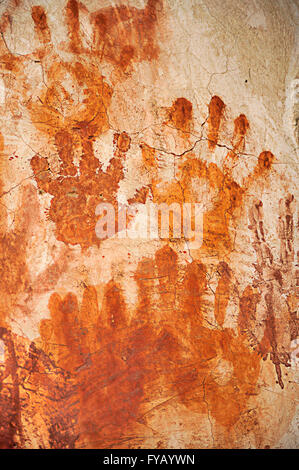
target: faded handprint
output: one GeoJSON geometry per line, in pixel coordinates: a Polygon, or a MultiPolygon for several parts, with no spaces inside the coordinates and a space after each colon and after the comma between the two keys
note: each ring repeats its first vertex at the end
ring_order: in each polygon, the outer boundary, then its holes
{"type": "MultiPolygon", "coordinates": [[[[196,202],[201,196],[200,188],[207,184],[208,196],[204,215],[203,242],[200,255],[211,255],[218,260],[222,275],[215,293],[215,318],[219,326],[223,324],[225,311],[223,307],[229,303],[231,296],[229,285],[232,271],[222,260],[230,256],[234,249],[234,224],[242,214],[246,198],[251,196],[251,190],[254,184],[267,185],[267,177],[271,174],[274,157],[270,151],[261,152],[253,169],[243,179],[242,185],[234,180],[233,170],[240,157],[244,152],[246,135],[250,125],[244,114],[234,120],[234,132],[228,152],[220,165],[209,163],[208,159],[196,154],[195,143],[190,151],[180,153],[175,169],[175,178],[169,183],[163,182],[163,175],[159,163],[159,151],[144,144],[142,145],[144,163],[147,168],[152,170],[153,177],[149,186],[154,200],[159,202],[196,202]],[[200,185],[194,185],[194,178],[200,185]],[[218,301],[223,302],[220,309],[218,301]]],[[[289,367],[291,341],[298,337],[298,321],[296,315],[295,291],[296,285],[294,258],[294,219],[295,201],[293,195],[289,195],[279,201],[278,234],[281,244],[279,255],[276,261],[265,239],[262,211],[262,201],[258,202],[251,213],[251,229],[255,235],[254,247],[257,254],[257,261],[255,268],[259,277],[255,286],[247,286],[240,300],[239,329],[240,335],[246,330],[249,334],[253,343],[257,342],[253,332],[261,331],[257,350],[264,358],[269,351],[276,370],[279,384],[283,388],[280,363],[289,367]],[[260,320],[254,313],[261,301],[261,309],[265,317],[260,320]]],[[[225,106],[220,97],[214,96],[209,104],[208,129],[207,137],[201,136],[196,142],[207,140],[209,150],[213,152],[217,146],[228,147],[219,142],[219,134],[225,106]]],[[[185,101],[180,100],[181,108],[176,100],[171,116],[173,123],[180,122],[179,134],[182,130],[184,118],[188,121],[192,120],[192,107],[187,107],[185,101]]],[[[209,269],[213,269],[214,261],[209,269]]]]}
{"type": "Polygon", "coordinates": [[[16,94],[21,90],[26,99],[23,104],[29,112],[31,120],[39,132],[46,134],[50,143],[54,145],[58,154],[58,161],[50,163],[46,157],[35,155],[30,161],[39,189],[53,196],[48,214],[50,219],[55,223],[57,239],[69,244],[80,244],[83,249],[101,243],[95,233],[96,218],[95,209],[100,202],[107,202],[116,205],[116,197],[119,183],[124,177],[123,169],[126,151],[130,148],[130,138],[125,132],[114,134],[115,151],[105,171],[101,162],[95,155],[93,146],[95,139],[109,129],[108,111],[113,90],[101,73],[102,63],[112,63],[111,83],[115,83],[129,73],[132,63],[151,59],[157,55],[154,33],[159,1],[150,0],[144,9],[122,6],[104,8],[92,13],[88,12],[87,8],[75,0],[69,0],[64,11],[66,24],[68,29],[68,42],[61,46],[60,55],[53,46],[52,35],[45,10],[42,6],[33,6],[31,12],[35,31],[40,46],[33,52],[27,55],[3,54],[3,69],[15,72],[16,86],[16,94]],[[39,64],[42,70],[42,83],[38,83],[38,91],[30,88],[30,79],[24,74],[25,65],[31,62],[39,64]],[[90,39],[80,28],[80,14],[87,17],[93,30],[90,39]],[[62,59],[61,55],[67,55],[67,60],[62,59]]]}
{"type": "MultiPolygon", "coordinates": [[[[77,291],[65,294],[64,286],[55,287],[61,272],[69,274],[66,261],[58,259],[37,277],[28,276],[25,256],[19,254],[26,249],[31,228],[26,225],[27,218],[16,224],[16,233],[3,235],[4,258],[13,266],[13,248],[19,244],[16,266],[3,271],[2,282],[14,296],[15,290],[27,293],[19,304],[24,314],[30,313],[31,299],[43,292],[51,292],[49,304],[50,318],[40,321],[40,337],[30,344],[29,356],[13,379],[19,378],[18,387],[26,397],[23,402],[24,418],[31,420],[36,408],[43,414],[43,429],[33,428],[37,443],[47,438],[40,446],[61,447],[97,447],[151,445],[168,447],[168,421],[159,428],[153,424],[153,414],[168,407],[186,417],[182,446],[192,446],[188,412],[207,417],[210,428],[209,445],[218,446],[218,435],[226,434],[226,445],[237,445],[233,432],[249,407],[251,398],[257,395],[262,356],[270,355],[282,388],[281,365],[289,366],[291,350],[299,333],[295,311],[293,231],[294,197],[288,196],[280,202],[278,232],[282,248],[277,258],[268,243],[262,212],[262,202],[258,202],[251,213],[251,227],[257,259],[255,266],[257,277],[240,296],[237,270],[231,261],[238,223],[253,187],[266,185],[268,176],[273,174],[274,155],[268,150],[254,156],[254,167],[237,179],[234,170],[246,154],[246,143],[250,124],[243,113],[234,120],[232,134],[222,141],[226,106],[220,97],[213,96],[208,106],[208,114],[198,134],[194,120],[192,102],[178,97],[168,109],[161,126],[152,126],[165,147],[139,142],[145,182],[140,178],[135,194],[127,203],[152,201],[158,203],[204,203],[203,243],[201,249],[193,251],[176,240],[170,240],[151,257],[147,255],[140,261],[140,251],[133,281],[137,292],[135,306],[126,302],[123,292],[127,278],[117,283],[113,278],[105,285],[85,285],[82,302],[77,291]],[[215,289],[210,282],[211,271],[217,279],[215,289]],[[230,309],[233,302],[238,318],[233,318],[230,309]],[[214,155],[220,148],[225,150],[221,159],[214,155]],[[175,142],[175,148],[171,151],[170,142],[175,142]],[[255,348],[248,345],[248,336],[255,348]]],[[[31,55],[18,56],[6,51],[0,62],[8,74],[15,73],[16,92],[10,104],[14,111],[20,107],[19,96],[25,97],[22,104],[39,134],[55,147],[54,160],[37,154],[31,159],[31,166],[39,191],[52,195],[48,217],[55,223],[56,237],[66,245],[80,245],[82,258],[87,247],[101,244],[95,233],[95,208],[101,201],[117,205],[119,185],[124,179],[124,167],[131,144],[129,133],[113,130],[114,153],[105,169],[95,151],[95,140],[110,129],[109,114],[114,85],[129,75],[135,62],[154,60],[159,53],[154,34],[159,2],[151,0],[141,9],[125,6],[108,7],[90,14],[85,6],[74,0],[70,0],[64,11],[68,33],[68,41],[55,48],[45,9],[39,6],[32,7],[32,17],[39,46],[31,55]],[[34,91],[24,65],[32,62],[41,68],[42,82],[34,91]],[[91,36],[86,35],[80,24],[80,14],[89,20],[91,36]],[[104,77],[103,64],[112,73],[104,77]]],[[[9,446],[13,446],[15,431],[8,432],[9,446]]],[[[5,447],[5,436],[1,429],[0,437],[5,447]]],[[[3,309],[14,312],[9,303],[3,309]]],[[[23,436],[19,431],[18,440],[23,444],[23,436]]]]}
{"type": "Polygon", "coordinates": [[[148,189],[148,194],[155,203],[201,203],[203,212],[203,239],[202,252],[217,257],[221,260],[232,252],[234,235],[233,230],[233,223],[241,216],[245,196],[250,193],[251,186],[258,181],[266,181],[272,169],[274,155],[269,151],[262,151],[259,155],[253,169],[246,174],[241,183],[236,181],[233,172],[235,167],[245,153],[246,136],[249,129],[249,122],[244,114],[240,114],[234,121],[234,131],[227,144],[221,143],[220,138],[221,125],[224,120],[224,113],[225,105],[219,96],[213,96],[209,104],[207,117],[202,126],[201,134],[197,134],[194,130],[190,133],[194,121],[191,103],[184,98],[177,99],[168,111],[168,119],[164,122],[159,131],[159,135],[171,136],[173,141],[178,142],[179,152],[173,152],[153,147],[144,142],[140,144],[144,168],[149,182],[143,189],[148,189]],[[219,163],[210,162],[211,156],[217,147],[227,149],[226,153],[219,163]]]}
{"type": "Polygon", "coordinates": [[[0,235],[0,290],[1,294],[0,309],[0,326],[8,327],[10,321],[16,321],[20,312],[29,318],[32,313],[32,300],[54,288],[59,278],[68,265],[68,247],[58,248],[54,245],[47,248],[53,261],[40,270],[38,264],[40,259],[35,259],[28,267],[26,257],[27,251],[33,239],[37,239],[40,226],[40,209],[36,190],[32,185],[28,184],[21,189],[18,210],[14,211],[12,228],[7,222],[8,208],[2,205],[2,221],[3,225],[0,235]]]}
{"type": "Polygon", "coordinates": [[[277,227],[277,235],[280,242],[280,251],[276,254],[267,241],[263,213],[263,203],[257,200],[250,212],[250,229],[252,230],[254,239],[253,244],[257,257],[256,263],[254,265],[257,277],[254,287],[248,286],[245,290],[241,299],[241,310],[240,325],[251,339],[253,344],[264,358],[268,353],[275,367],[280,388],[284,387],[281,374],[281,364],[289,368],[291,357],[291,344],[298,336],[298,320],[296,316],[296,305],[294,301],[296,294],[296,276],[294,260],[295,256],[294,247],[294,229],[297,223],[294,221],[295,205],[294,195],[290,195],[279,201],[279,213],[277,227]]]}
{"type": "MultiPolygon", "coordinates": [[[[44,72],[46,87],[42,97],[30,105],[32,119],[38,122],[38,127],[53,136],[60,160],[60,167],[57,174],[53,175],[46,158],[35,156],[31,163],[39,188],[53,195],[48,217],[56,223],[56,237],[66,243],[81,245],[85,248],[93,244],[99,244],[95,231],[95,209],[99,202],[103,201],[115,204],[119,181],[123,178],[123,160],[130,143],[125,133],[123,140],[127,140],[127,145],[118,145],[118,134],[115,139],[116,147],[115,154],[104,173],[100,160],[94,156],[93,141],[109,128],[107,112],[112,94],[112,90],[98,71],[97,50],[89,51],[89,56],[87,61],[79,32],[78,2],[69,1],[66,8],[66,14],[70,40],[69,49],[76,57],[67,63],[60,59],[50,46],[46,47],[40,59],[44,72]],[[76,155],[80,155],[77,167],[74,162],[76,155]]],[[[38,36],[44,45],[50,44],[51,35],[44,10],[40,7],[33,7],[32,14],[38,36]]]]}

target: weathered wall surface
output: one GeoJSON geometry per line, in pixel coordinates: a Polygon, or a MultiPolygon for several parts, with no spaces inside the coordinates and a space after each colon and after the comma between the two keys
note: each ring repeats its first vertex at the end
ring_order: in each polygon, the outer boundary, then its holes
{"type": "Polygon", "coordinates": [[[0,72],[1,164],[0,231],[0,448],[21,448],[193,448],[273,448],[298,447],[298,321],[297,312],[298,278],[297,147],[298,141],[298,34],[299,6],[296,0],[130,0],[126,1],[92,0],[4,0],[1,4],[0,72]],[[125,208],[150,201],[154,203],[201,203],[203,212],[203,243],[197,248],[184,239],[137,240],[115,236],[102,240],[96,236],[96,207],[101,201],[125,208]]]}

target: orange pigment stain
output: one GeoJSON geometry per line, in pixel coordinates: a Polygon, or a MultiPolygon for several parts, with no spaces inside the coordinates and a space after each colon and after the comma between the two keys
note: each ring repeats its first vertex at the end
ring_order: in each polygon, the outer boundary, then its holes
{"type": "Polygon", "coordinates": [[[68,27],[68,32],[70,44],[70,51],[74,53],[79,53],[82,49],[82,43],[80,34],[79,11],[79,3],[75,0],[69,0],[66,6],[66,20],[68,27]]]}
{"type": "Polygon", "coordinates": [[[190,131],[193,123],[192,103],[186,99],[182,97],[175,100],[172,106],[168,111],[169,118],[167,122],[168,124],[173,126],[178,130],[184,131],[186,132],[190,131]]]}
{"type": "Polygon", "coordinates": [[[209,127],[208,138],[208,144],[210,149],[213,150],[218,142],[218,138],[220,125],[223,115],[225,107],[225,105],[221,99],[217,96],[213,96],[210,102],[209,106],[208,129],[209,127]]]}
{"type": "Polygon", "coordinates": [[[131,139],[129,135],[125,132],[120,133],[122,134],[116,134],[115,137],[117,144],[118,149],[122,152],[125,153],[129,150],[131,143],[131,139]]]}
{"type": "Polygon", "coordinates": [[[41,43],[45,45],[47,45],[51,40],[51,35],[50,30],[48,26],[46,13],[45,12],[42,6],[35,6],[33,7],[32,8],[32,18],[34,22],[35,26],[35,30],[38,36],[41,43]]]}
{"type": "MultiPolygon", "coordinates": [[[[90,447],[99,447],[122,441],[126,435],[150,425],[146,416],[149,404],[158,395],[166,398],[175,395],[175,402],[187,408],[191,406],[193,412],[206,413],[207,404],[216,424],[229,430],[238,420],[246,407],[250,395],[254,394],[259,371],[260,356],[243,345],[244,337],[236,335],[231,329],[213,330],[207,328],[203,319],[204,299],[207,290],[206,267],[198,262],[190,263],[179,275],[179,266],[176,252],[166,246],[156,252],[155,259],[145,259],[140,262],[135,274],[138,290],[138,299],[135,315],[130,325],[128,321],[128,311],[121,288],[112,280],[104,288],[100,309],[96,288],[90,286],[85,288],[81,306],[71,292],[63,297],[53,293],[49,303],[51,318],[40,323],[41,347],[45,354],[53,360],[57,366],[69,374],[69,385],[73,390],[73,401],[79,400],[78,424],[74,432],[78,434],[79,441],[90,447]],[[214,371],[219,361],[226,361],[233,372],[224,385],[218,383],[214,371]],[[180,301],[175,303],[176,295],[180,301]]],[[[226,306],[218,304],[218,311],[226,306]]]]}
{"type": "Polygon", "coordinates": [[[258,161],[258,165],[256,171],[257,172],[263,173],[268,170],[271,169],[274,159],[274,155],[269,151],[263,151],[259,156],[258,161]]]}
{"type": "MultiPolygon", "coordinates": [[[[113,153],[105,169],[95,152],[95,141],[111,129],[108,117],[116,83],[127,79],[136,63],[156,61],[159,55],[156,33],[162,3],[158,0],[148,0],[143,9],[125,5],[110,6],[89,14],[85,6],[75,0],[68,0],[64,12],[68,36],[68,43],[62,46],[72,58],[68,61],[54,53],[46,12],[42,6],[33,6],[31,12],[35,34],[40,46],[34,55],[45,71],[47,85],[34,100],[27,89],[21,58],[5,52],[1,55],[1,70],[15,74],[23,84],[19,86],[32,123],[55,151],[54,160],[36,154],[30,161],[37,189],[51,196],[47,217],[54,223],[56,239],[64,246],[58,259],[33,278],[26,259],[30,239],[40,227],[40,207],[36,188],[29,184],[21,189],[12,229],[8,229],[6,207],[0,204],[0,338],[5,346],[5,363],[2,369],[0,448],[24,447],[25,443],[22,415],[29,416],[30,433],[34,436],[47,436],[50,448],[122,448],[143,446],[143,435],[156,437],[151,420],[153,411],[165,410],[169,403],[180,411],[187,424],[191,412],[200,419],[205,415],[211,425],[211,440],[216,448],[219,442],[213,436],[225,434],[228,446],[235,446],[234,435],[242,417],[252,406],[252,397],[257,395],[262,358],[271,357],[279,385],[283,388],[281,365],[289,366],[288,354],[280,354],[278,337],[280,330],[273,293],[260,291],[254,282],[244,289],[237,304],[238,316],[235,329],[226,322],[231,298],[237,287],[229,259],[234,250],[234,227],[242,215],[245,200],[253,184],[264,183],[273,171],[274,155],[269,151],[261,151],[253,170],[242,184],[236,182],[227,162],[230,158],[235,164],[245,150],[250,123],[243,113],[235,119],[231,147],[222,166],[204,159],[197,148],[176,156],[174,177],[164,182],[160,173],[158,150],[144,142],[140,143],[140,159],[150,179],[128,200],[128,204],[145,203],[151,198],[154,203],[197,203],[198,199],[194,181],[211,191],[212,201],[203,214],[203,242],[200,250],[188,252],[192,262],[180,262],[178,254],[183,247],[170,240],[151,257],[142,257],[131,276],[136,288],[136,303],[128,305],[122,283],[113,278],[104,285],[84,285],[82,297],[57,286],[60,276],[68,271],[68,248],[78,244],[84,253],[89,247],[99,247],[101,240],[97,239],[95,209],[100,202],[109,202],[117,209],[119,188],[125,177],[126,160],[134,148],[129,134],[123,130],[114,131],[113,153]],[[38,338],[32,342],[10,332],[9,317],[18,309],[29,319],[31,298],[49,292],[47,318],[40,321],[38,338]],[[89,15],[92,27],[92,44],[88,49],[80,34],[80,16],[82,12],[89,15]],[[266,309],[263,335],[257,335],[257,315],[261,299],[266,309]],[[110,64],[112,72],[109,82],[101,73],[99,64],[110,64]],[[209,283],[211,267],[214,271],[215,291],[209,283]],[[214,323],[207,319],[207,310],[214,315],[214,323]]],[[[172,126],[178,137],[194,130],[193,104],[184,97],[178,97],[168,109],[162,131],[172,126]]],[[[213,96],[208,106],[207,133],[209,156],[216,148],[225,118],[225,104],[219,96],[213,96]]],[[[265,262],[266,251],[260,203],[256,203],[251,229],[256,238],[254,245],[257,255],[256,270],[260,276],[265,262]]],[[[285,203],[287,216],[282,236],[285,246],[284,259],[290,259],[293,230],[289,197],[285,203]]],[[[288,298],[292,331],[292,340],[298,333],[292,298],[288,298]]],[[[282,285],[283,269],[272,273],[278,284],[282,285]]],[[[4,153],[4,142],[0,134],[0,153],[4,153]]],[[[128,265],[135,255],[126,251],[128,265]]],[[[103,264],[106,255],[100,255],[103,264]]]]}
{"type": "Polygon", "coordinates": [[[245,115],[243,114],[242,114],[236,118],[234,122],[234,133],[232,141],[233,147],[235,151],[243,151],[244,149],[245,141],[245,137],[247,132],[249,128],[249,123],[245,115]]]}
{"type": "Polygon", "coordinates": [[[159,50],[155,38],[157,18],[157,13],[161,8],[161,0],[149,0],[143,10],[125,5],[104,8],[92,14],[91,19],[94,26],[93,45],[96,54],[103,60],[116,66],[121,72],[127,70],[133,62],[148,61],[152,61],[158,57],[159,50]]]}
{"type": "Polygon", "coordinates": [[[215,309],[214,313],[216,321],[222,327],[225,319],[226,309],[227,308],[231,293],[230,291],[231,285],[231,276],[228,265],[223,261],[218,267],[217,271],[219,272],[219,280],[215,294],[215,309]]]}
{"type": "Polygon", "coordinates": [[[21,447],[24,445],[24,438],[21,420],[21,404],[19,386],[18,367],[15,347],[14,345],[13,336],[9,330],[3,327],[0,327],[0,339],[4,345],[5,363],[1,365],[1,394],[0,399],[1,411],[0,434],[0,449],[13,449],[18,447],[16,440],[16,436],[19,441],[21,447]]]}
{"type": "MultiPolygon", "coordinates": [[[[132,61],[136,62],[150,59],[156,56],[158,50],[154,45],[154,30],[157,19],[156,10],[159,1],[150,0],[144,10],[122,6],[103,9],[91,15],[94,27],[94,40],[95,50],[90,50],[91,58],[88,64],[80,60],[80,54],[86,52],[82,44],[79,29],[80,4],[75,0],[69,0],[65,10],[69,35],[70,50],[79,59],[72,62],[54,61],[47,71],[47,87],[36,102],[28,104],[32,119],[38,129],[49,137],[56,147],[60,164],[59,172],[54,175],[46,158],[37,156],[30,161],[39,188],[52,195],[49,217],[56,225],[56,238],[68,244],[80,244],[82,248],[101,243],[95,233],[96,218],[95,209],[100,202],[109,202],[116,207],[117,203],[116,196],[120,182],[124,177],[123,170],[126,152],[130,149],[131,138],[125,131],[114,137],[115,152],[105,172],[99,160],[94,154],[93,144],[96,138],[107,131],[109,127],[107,115],[114,89],[106,83],[93,62],[93,54],[97,61],[101,51],[101,60],[112,61],[116,68],[123,69],[132,61]],[[74,93],[66,90],[62,83],[66,74],[74,84],[74,93]],[[76,94],[79,89],[84,89],[84,98],[78,106],[76,94]],[[79,169],[74,164],[74,155],[79,152],[80,156],[79,169]],[[119,31],[127,31],[124,40],[120,42],[119,31]],[[122,29],[127,22],[129,29],[122,29]]],[[[39,39],[44,45],[49,39],[46,13],[43,8],[37,6],[32,8],[32,16],[39,39]]]]}

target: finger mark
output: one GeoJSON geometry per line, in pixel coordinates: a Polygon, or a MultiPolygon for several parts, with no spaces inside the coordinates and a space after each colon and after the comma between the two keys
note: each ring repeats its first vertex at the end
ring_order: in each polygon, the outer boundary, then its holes
{"type": "MultiPolygon", "coordinates": [[[[235,151],[236,150],[242,151],[244,148],[245,141],[245,137],[249,128],[249,123],[245,115],[241,114],[235,119],[234,124],[234,132],[232,142],[235,151]]],[[[233,156],[236,153],[232,153],[233,156]]]]}
{"type": "Polygon", "coordinates": [[[217,144],[219,135],[219,130],[225,107],[224,102],[217,96],[213,96],[211,100],[209,105],[209,109],[208,128],[209,128],[208,135],[208,145],[211,150],[213,150],[217,144]]]}
{"type": "Polygon", "coordinates": [[[70,44],[70,50],[75,53],[79,53],[82,49],[82,43],[80,33],[79,10],[78,4],[77,0],[69,0],[66,7],[66,19],[68,27],[69,32],[70,44]]]}
{"type": "Polygon", "coordinates": [[[43,7],[39,6],[33,6],[31,11],[31,15],[35,25],[35,29],[37,33],[39,39],[41,43],[45,44],[45,45],[50,43],[51,41],[51,35],[50,30],[48,26],[47,20],[47,16],[43,7]]]}

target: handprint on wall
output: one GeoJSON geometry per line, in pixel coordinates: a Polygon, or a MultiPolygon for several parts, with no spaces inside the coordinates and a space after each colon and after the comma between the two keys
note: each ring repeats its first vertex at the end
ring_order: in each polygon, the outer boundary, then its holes
{"type": "Polygon", "coordinates": [[[57,239],[70,244],[80,244],[82,248],[101,243],[95,233],[96,218],[95,209],[100,202],[107,202],[116,206],[119,183],[124,177],[123,171],[126,151],[130,148],[130,137],[124,132],[114,134],[115,152],[104,172],[102,162],[95,155],[93,145],[96,138],[107,131],[110,127],[108,114],[113,88],[101,73],[101,62],[112,62],[114,68],[112,81],[118,81],[129,71],[131,62],[149,60],[157,55],[157,48],[153,34],[157,20],[156,11],[159,1],[150,0],[144,9],[122,6],[104,8],[90,15],[90,21],[93,26],[92,45],[85,46],[80,29],[79,10],[86,15],[86,8],[75,0],[69,0],[66,6],[65,13],[69,42],[64,48],[70,58],[66,62],[53,48],[52,37],[45,10],[40,6],[33,6],[31,13],[39,46],[32,54],[21,56],[6,53],[3,67],[6,72],[4,79],[9,76],[11,69],[15,72],[17,85],[15,93],[20,89],[27,98],[24,105],[38,131],[44,133],[57,150],[59,170],[53,171],[47,158],[37,154],[30,161],[39,189],[53,196],[49,211],[49,218],[55,223],[57,239]],[[23,69],[30,60],[39,63],[42,69],[43,86],[39,94],[31,89],[23,69]],[[119,38],[119,31],[126,25],[123,37],[119,38]],[[79,164],[75,164],[75,158],[79,159],[79,164]]]}
{"type": "Polygon", "coordinates": [[[284,387],[281,375],[281,364],[290,368],[291,354],[291,342],[298,337],[298,321],[293,299],[296,294],[297,282],[294,261],[295,257],[294,248],[294,219],[295,201],[293,195],[289,195],[284,199],[279,200],[279,214],[277,226],[278,236],[280,243],[280,253],[273,253],[267,241],[263,219],[263,205],[261,201],[257,201],[252,208],[250,216],[250,228],[253,232],[254,236],[253,246],[257,254],[257,262],[255,266],[257,276],[255,290],[255,294],[251,286],[247,286],[241,299],[241,309],[242,315],[239,322],[241,329],[247,332],[257,350],[264,357],[269,354],[277,372],[277,376],[280,387],[284,387]],[[258,321],[257,313],[260,301],[263,303],[261,310],[264,314],[258,321]]]}
{"type": "MultiPolygon", "coordinates": [[[[255,393],[259,370],[260,357],[256,352],[248,350],[242,335],[236,336],[231,328],[211,329],[203,321],[204,298],[208,290],[205,266],[195,261],[186,267],[183,278],[178,277],[178,262],[176,253],[166,246],[157,252],[154,260],[148,259],[141,262],[135,275],[138,288],[138,301],[134,318],[130,323],[127,309],[120,286],[112,281],[105,286],[100,309],[97,291],[94,287],[85,287],[81,307],[73,294],[69,293],[63,299],[54,293],[50,301],[51,318],[42,322],[40,326],[41,336],[40,348],[62,369],[71,374],[75,395],[80,402],[80,411],[77,431],[81,445],[94,447],[126,442],[130,435],[152,427],[149,420],[154,408],[149,405],[159,397],[159,407],[182,405],[200,414],[209,414],[215,421],[215,426],[220,425],[229,431],[236,423],[245,409],[249,397],[255,393]]],[[[152,430],[152,440],[159,431],[152,430]]],[[[131,437],[132,446],[139,440],[131,437]]],[[[223,271],[219,283],[227,275],[223,271]]]]}
{"type": "MultiPolygon", "coordinates": [[[[8,106],[16,121],[28,118],[35,138],[50,146],[30,157],[30,177],[35,183],[22,189],[11,231],[4,223],[1,244],[3,301],[1,305],[2,337],[7,349],[1,378],[4,390],[11,376],[17,392],[11,400],[6,392],[0,406],[9,409],[5,422],[12,421],[7,433],[0,427],[1,446],[80,447],[170,447],[169,427],[181,447],[193,446],[198,423],[205,422],[206,447],[246,447],[245,428],[254,446],[256,436],[262,434],[263,418],[250,419],[253,410],[263,410],[264,377],[278,378],[273,403],[280,403],[288,385],[287,371],[294,361],[293,347],[298,337],[298,320],[296,316],[296,230],[295,197],[285,190],[272,151],[261,148],[254,154],[246,152],[252,125],[243,112],[230,120],[233,113],[218,94],[202,100],[206,109],[203,122],[198,125],[192,100],[178,95],[162,105],[153,100],[151,114],[153,121],[145,130],[138,121],[134,133],[125,128],[130,115],[114,92],[142,63],[154,69],[160,53],[156,30],[162,6],[158,0],[148,0],[144,7],[117,5],[90,12],[84,3],[70,0],[63,9],[62,23],[67,29],[67,41],[55,44],[50,16],[42,6],[33,6],[31,12],[34,35],[34,53],[12,54],[6,43],[2,44],[1,67],[4,84],[14,79],[8,106]],[[99,240],[96,235],[96,207],[100,202],[111,203],[116,209],[125,196],[125,207],[134,203],[203,203],[203,241],[201,248],[193,249],[185,238],[126,245],[126,240],[99,240]],[[35,275],[31,242],[41,223],[53,230],[58,247],[49,248],[49,256],[53,261],[35,275]],[[39,335],[32,342],[10,331],[10,320],[16,320],[16,311],[29,318],[34,302],[39,309],[39,335]],[[280,190],[277,214],[277,235],[281,247],[275,251],[263,213],[265,199],[273,183],[280,190]],[[118,104],[122,129],[112,128],[109,111],[118,104]],[[41,78],[36,89],[28,72],[33,63],[41,78]],[[39,200],[47,205],[48,219],[40,222],[39,200]],[[244,233],[243,252],[236,252],[236,237],[244,233]],[[39,306],[40,294],[47,294],[48,307],[39,306]],[[88,276],[76,272],[78,258],[88,276]],[[18,395],[20,415],[13,415],[18,395]],[[17,359],[10,369],[13,347],[17,359]],[[110,154],[99,156],[98,148],[110,154]]],[[[3,33],[10,24],[8,16],[2,25],[3,33]]],[[[259,439],[263,447],[267,437],[259,439]]]]}

